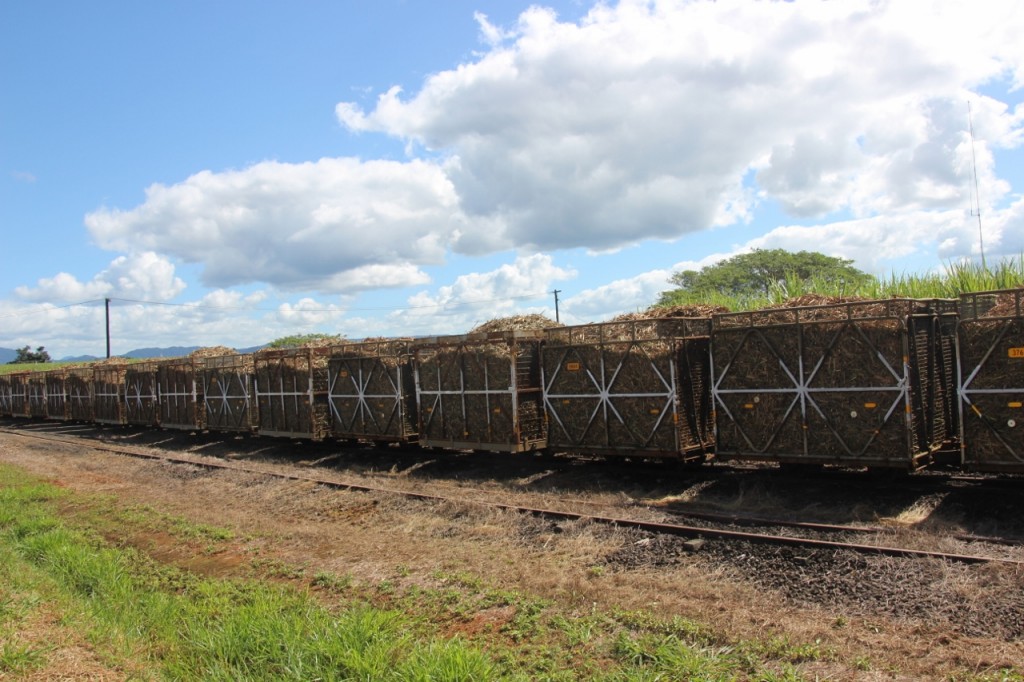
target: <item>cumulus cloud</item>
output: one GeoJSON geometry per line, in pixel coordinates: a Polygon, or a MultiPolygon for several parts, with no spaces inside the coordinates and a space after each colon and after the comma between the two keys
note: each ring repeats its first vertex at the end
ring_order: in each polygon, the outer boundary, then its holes
{"type": "MultiPolygon", "coordinates": [[[[289,294],[349,294],[380,288],[426,286],[432,269],[450,254],[483,255],[514,249],[525,257],[573,247],[601,253],[651,239],[671,240],[687,233],[752,221],[766,201],[817,227],[779,227],[756,242],[764,247],[814,244],[879,268],[885,259],[932,243],[941,255],[971,253],[972,241],[955,219],[969,204],[975,158],[992,244],[1008,250],[1020,217],[997,222],[997,212],[1011,197],[1011,186],[996,173],[996,153],[1024,143],[1024,106],[1010,107],[983,85],[1024,86],[1024,16],[1013,1],[991,3],[982,11],[957,0],[921,4],[867,0],[774,3],[623,0],[598,4],[577,22],[561,21],[552,10],[533,5],[512,26],[498,26],[478,12],[482,52],[449,70],[433,74],[414,93],[388,88],[369,109],[350,101],[336,104],[336,119],[351,132],[384,134],[404,141],[411,157],[403,162],[332,158],[306,163],[261,162],[238,170],[200,172],[173,185],[154,184],[135,208],[101,208],[86,216],[86,225],[99,246],[198,264],[204,285],[221,288],[259,281],[289,294]],[[966,103],[971,100],[977,141],[973,149],[966,128],[966,103]]],[[[108,277],[84,283],[65,273],[18,292],[25,300],[103,296],[116,284],[108,277]]],[[[596,312],[601,299],[640,297],[654,288],[654,278],[638,282],[627,277],[577,300],[581,314],[596,312]]],[[[423,297],[428,307],[469,302],[477,274],[423,297]]],[[[157,281],[137,285],[161,290],[157,281]]]]}
{"type": "Polygon", "coordinates": [[[979,131],[994,148],[1020,144],[1022,114],[968,89],[1004,77],[1020,85],[1024,54],[1017,37],[1024,19],[1011,2],[989,5],[984,12],[954,0],[932,3],[757,3],[624,0],[616,5],[598,5],[579,23],[560,22],[553,11],[535,6],[523,13],[512,29],[499,29],[478,16],[489,51],[475,61],[430,77],[420,91],[407,96],[398,87],[386,91],[369,112],[348,101],[337,105],[337,118],[352,131],[379,131],[451,155],[448,171],[469,222],[484,218],[498,228],[505,244],[542,250],[583,246],[597,251],[651,238],[664,238],[748,218],[758,195],[743,181],[751,171],[761,198],[775,198],[795,216],[821,216],[844,209],[862,217],[881,212],[944,209],[967,202],[966,99],[976,99],[979,131]]]}
{"type": "Polygon", "coordinates": [[[202,266],[202,278],[206,285],[222,287],[261,281],[289,291],[317,290],[336,293],[362,289],[424,283],[426,277],[416,266],[440,263],[458,227],[457,200],[450,182],[437,164],[421,161],[401,163],[340,158],[297,164],[263,162],[242,170],[219,173],[203,171],[174,186],[155,184],[146,190],[146,202],[131,210],[101,209],[86,216],[86,225],[99,245],[112,249],[151,249],[202,266]]]}
{"type": "Polygon", "coordinates": [[[164,301],[173,298],[182,292],[186,286],[183,280],[175,275],[175,266],[167,259],[153,252],[144,252],[115,258],[109,266],[87,282],[82,282],[69,273],[62,272],[50,278],[39,278],[36,287],[19,286],[15,290],[16,296],[26,301],[44,301],[54,303],[76,302],[104,297],[114,297],[164,301]]]}
{"type": "Polygon", "coordinates": [[[452,284],[439,287],[435,292],[422,291],[408,298],[408,309],[394,312],[389,319],[390,325],[401,334],[436,333],[457,333],[464,332],[486,320],[522,312],[549,312],[550,306],[530,306],[528,302],[549,296],[555,282],[569,280],[576,276],[575,270],[556,266],[551,256],[544,254],[517,257],[513,263],[508,263],[488,272],[460,275],[452,284]]]}

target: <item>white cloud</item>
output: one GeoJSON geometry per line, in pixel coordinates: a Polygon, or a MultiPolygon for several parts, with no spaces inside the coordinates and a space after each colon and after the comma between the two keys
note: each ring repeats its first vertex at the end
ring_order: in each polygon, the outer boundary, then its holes
{"type": "MultiPolygon", "coordinates": [[[[755,195],[742,187],[751,170],[763,198],[774,198],[795,215],[816,216],[846,209],[859,216],[966,206],[971,166],[965,164],[966,100],[974,100],[982,150],[1021,144],[1021,113],[970,90],[995,79],[1012,78],[1020,85],[1024,59],[1019,36],[1024,20],[1014,2],[988,3],[983,10],[955,0],[925,4],[874,1],[765,3],[624,0],[617,5],[598,5],[579,24],[560,22],[552,11],[537,6],[525,11],[511,30],[501,29],[478,17],[489,51],[477,60],[429,77],[421,91],[405,97],[399,88],[389,89],[368,112],[349,102],[337,105],[338,120],[352,131],[379,131],[452,155],[447,169],[470,223],[485,218],[491,226],[490,247],[607,249],[651,238],[665,238],[749,218],[755,195]]],[[[984,152],[978,162],[993,181],[992,202],[1006,193],[984,152]]]]}
{"type": "Polygon", "coordinates": [[[15,294],[24,301],[63,303],[77,302],[105,297],[113,297],[165,301],[173,298],[182,292],[186,286],[183,280],[175,275],[175,267],[169,260],[151,251],[115,258],[108,267],[88,282],[81,282],[71,274],[61,272],[51,278],[40,278],[35,288],[20,286],[15,289],[15,294]]]}
{"type": "Polygon", "coordinates": [[[154,185],[146,189],[146,202],[132,210],[101,209],[86,216],[86,223],[95,240],[105,249],[152,249],[191,263],[201,263],[203,283],[221,287],[260,281],[290,291],[319,290],[335,293],[373,287],[403,286],[425,281],[415,266],[439,263],[459,226],[456,200],[451,184],[437,165],[421,161],[402,163],[341,158],[298,164],[263,162],[242,170],[221,173],[201,172],[174,186],[154,185]]]}
{"type": "Polygon", "coordinates": [[[555,282],[569,280],[576,276],[576,271],[555,266],[550,255],[535,254],[530,256],[520,256],[512,263],[508,263],[488,272],[460,275],[452,284],[439,287],[434,294],[422,290],[408,299],[408,309],[392,313],[388,321],[395,334],[408,334],[465,333],[482,322],[499,317],[527,312],[540,312],[551,315],[550,306],[529,304],[550,295],[555,282]]]}
{"type": "Polygon", "coordinates": [[[344,312],[344,308],[335,304],[326,304],[305,296],[295,304],[284,303],[279,306],[276,315],[277,320],[280,324],[289,326],[304,332],[320,327],[326,323],[339,319],[344,312]]]}

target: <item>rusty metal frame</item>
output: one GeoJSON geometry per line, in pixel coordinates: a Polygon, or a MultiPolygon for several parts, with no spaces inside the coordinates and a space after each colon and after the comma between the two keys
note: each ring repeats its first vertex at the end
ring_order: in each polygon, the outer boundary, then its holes
{"type": "MultiPolygon", "coordinates": [[[[669,376],[668,381],[643,347],[635,341],[629,341],[621,360],[608,377],[604,353],[600,354],[599,377],[595,377],[590,367],[586,368],[586,374],[596,393],[552,394],[551,389],[563,368],[566,359],[573,350],[572,346],[559,347],[563,357],[557,364],[558,369],[549,378],[545,376],[543,364],[541,370],[544,389],[544,403],[548,414],[568,436],[568,431],[560,417],[554,400],[583,399],[598,399],[588,421],[583,436],[589,432],[600,412],[605,426],[605,441],[609,450],[625,450],[636,453],[636,447],[617,447],[611,444],[613,439],[609,430],[610,424],[609,411],[640,444],[640,450],[647,449],[670,413],[674,423],[679,417],[676,378],[676,361],[669,357],[669,376]],[[632,352],[638,349],[645,355],[654,373],[662,384],[663,391],[636,393],[612,393],[619,373],[632,352]],[[663,406],[650,432],[645,435],[637,434],[616,409],[613,400],[620,398],[655,398],[664,400],[663,406]]],[[[671,454],[678,454],[681,446],[678,430],[673,429],[674,449],[671,454]]],[[[666,454],[659,449],[656,454],[666,454]]]]}
{"type": "Polygon", "coordinates": [[[28,373],[21,372],[7,375],[10,383],[10,397],[11,415],[14,417],[25,418],[29,417],[28,373]]]}
{"type": "Polygon", "coordinates": [[[65,420],[69,418],[68,392],[67,385],[67,370],[50,370],[45,372],[44,380],[46,389],[46,409],[47,417],[52,419],[65,420]]]}
{"type": "Polygon", "coordinates": [[[13,416],[13,397],[11,384],[7,374],[0,377],[0,415],[5,416],[13,416]]]}
{"type": "Polygon", "coordinates": [[[150,426],[159,426],[160,406],[160,396],[157,363],[153,362],[130,364],[125,371],[125,419],[128,424],[150,426]],[[148,377],[150,385],[145,384],[148,377]]]}
{"type": "Polygon", "coordinates": [[[1010,334],[1019,333],[1024,326],[1024,289],[1013,289],[963,294],[960,299],[961,315],[957,336],[958,409],[960,420],[960,464],[965,468],[978,471],[1024,473],[1024,408],[1022,408],[1020,423],[1011,418],[1006,424],[1009,429],[1019,429],[1016,443],[992,417],[977,405],[978,398],[987,397],[1006,396],[1008,403],[1024,404],[1024,358],[1021,359],[1022,367],[1017,378],[1021,384],[1004,388],[976,388],[972,385],[980,376],[984,376],[987,365],[1010,334]],[[974,366],[962,364],[966,361],[961,346],[963,330],[980,321],[998,326],[999,331],[990,341],[983,355],[974,366]],[[1005,451],[1007,458],[993,462],[986,462],[976,455],[977,444],[973,441],[969,432],[971,420],[982,424],[986,433],[997,441],[1005,451]],[[1001,295],[1013,297],[1014,311],[1009,316],[983,317],[991,300],[1001,295]]]}
{"type": "Polygon", "coordinates": [[[406,388],[412,373],[409,346],[403,341],[391,341],[402,345],[397,349],[387,349],[382,342],[373,341],[346,345],[332,348],[328,366],[328,388],[327,397],[331,420],[331,435],[341,438],[357,438],[379,441],[408,441],[416,438],[415,417],[415,385],[406,388]],[[391,408],[384,414],[384,424],[378,419],[368,401],[392,401],[391,408]],[[391,390],[384,393],[373,393],[369,390],[382,376],[391,390]],[[342,411],[338,403],[343,400],[356,402],[348,418],[342,411]],[[386,357],[395,361],[395,366],[391,369],[382,361],[386,357]],[[366,360],[371,363],[369,368],[363,367],[366,360]],[[356,372],[352,371],[351,363],[356,363],[356,372]]]}
{"type": "Polygon", "coordinates": [[[318,391],[314,379],[314,366],[315,358],[323,357],[327,353],[327,348],[295,348],[283,350],[262,351],[254,355],[254,382],[258,419],[259,434],[278,437],[320,439],[327,435],[327,423],[319,424],[317,420],[318,408],[322,406],[326,414],[327,408],[317,398],[326,398],[326,384],[318,391]],[[296,429],[283,429],[279,426],[289,427],[289,400],[294,411],[296,429]],[[260,383],[261,368],[265,368],[272,376],[269,386],[260,383]],[[308,402],[308,422],[304,423],[300,401],[304,397],[308,402]],[[284,368],[293,370],[294,387],[286,385],[284,368]],[[287,361],[301,358],[305,363],[305,368],[289,367],[287,361]],[[301,390],[299,383],[304,376],[307,388],[301,390]],[[273,385],[275,377],[277,385],[273,385]]]}
{"type": "Polygon", "coordinates": [[[199,399],[198,384],[196,375],[200,370],[199,362],[190,357],[157,362],[156,385],[159,392],[159,404],[158,417],[161,427],[183,430],[202,429],[205,412],[199,399]],[[185,384],[179,384],[177,376],[171,377],[170,372],[184,372],[190,377],[185,384]],[[189,421],[184,421],[179,417],[183,410],[192,417],[189,421]]]}
{"type": "Polygon", "coordinates": [[[483,365],[483,389],[466,389],[463,349],[493,345],[503,345],[516,350],[520,344],[536,344],[534,350],[539,355],[543,334],[538,331],[520,331],[481,333],[423,339],[412,349],[416,360],[414,372],[419,423],[419,442],[427,447],[444,447],[456,449],[477,449],[501,452],[518,452],[541,449],[546,446],[546,434],[541,438],[525,438],[521,428],[520,400],[525,394],[536,393],[542,409],[543,404],[542,385],[534,388],[520,385],[516,356],[510,356],[506,388],[492,388],[492,379],[501,385],[502,377],[492,377],[485,361],[483,365]],[[430,427],[438,419],[442,432],[448,432],[443,396],[458,396],[462,421],[469,423],[467,398],[471,396],[482,397],[485,403],[486,427],[490,430],[493,425],[491,400],[492,396],[510,396],[512,433],[509,442],[472,440],[461,440],[457,437],[439,438],[430,435],[430,427]],[[426,386],[421,371],[424,362],[441,350],[459,349],[458,376],[458,388],[447,388],[439,367],[436,386],[426,386]]]}
{"type": "Polygon", "coordinates": [[[204,358],[202,370],[204,425],[216,424],[215,429],[246,432],[254,430],[258,421],[255,417],[255,378],[253,374],[244,370],[243,355],[204,358]],[[242,401],[237,412],[231,401],[242,401]],[[218,379],[215,391],[212,384],[215,372],[218,379]],[[223,377],[229,377],[230,381],[226,382],[219,380],[223,377]],[[227,422],[222,420],[228,416],[227,422]]]}
{"type": "MultiPolygon", "coordinates": [[[[748,449],[724,448],[718,438],[718,455],[733,455],[783,461],[820,462],[842,462],[849,459],[852,463],[894,465],[915,468],[932,454],[937,444],[929,442],[914,442],[920,436],[915,431],[910,355],[910,320],[926,316],[916,309],[923,301],[899,299],[885,302],[887,314],[855,317],[853,307],[873,305],[879,302],[860,302],[770,311],[781,316],[790,315],[791,319],[756,326],[753,312],[716,315],[714,336],[723,332],[720,326],[722,318],[745,319],[747,324],[724,328],[731,333],[743,332],[742,337],[724,363],[712,353],[712,390],[716,413],[722,412],[741,437],[748,449]],[[874,431],[861,447],[855,447],[844,438],[819,402],[818,396],[868,392],[893,394],[893,398],[874,431]],[[817,387],[813,385],[830,353],[852,332],[884,367],[883,376],[890,376],[894,383],[887,385],[817,387]],[[728,389],[723,386],[738,355],[753,336],[768,349],[792,386],[728,389]],[[725,396],[750,395],[755,403],[761,394],[792,395],[791,400],[762,446],[757,446],[726,403],[725,396]],[[862,324],[875,321],[892,321],[897,323],[902,356],[901,366],[894,366],[865,332],[862,324]],[[906,455],[895,458],[871,452],[877,436],[892,419],[902,405],[906,455]],[[809,417],[812,412],[818,416],[832,440],[846,456],[817,455],[813,450],[808,431],[809,417]],[[835,325],[834,331],[821,348],[813,367],[805,367],[805,332],[819,325],[835,325]],[[771,452],[775,440],[793,417],[799,417],[802,434],[802,447],[796,452],[771,452]],[[796,367],[790,367],[764,330],[777,331],[791,326],[796,336],[796,367]],[[823,307],[845,308],[846,318],[826,319],[801,319],[802,312],[823,307]]],[[[932,406],[926,405],[920,409],[927,414],[932,406]]]]}

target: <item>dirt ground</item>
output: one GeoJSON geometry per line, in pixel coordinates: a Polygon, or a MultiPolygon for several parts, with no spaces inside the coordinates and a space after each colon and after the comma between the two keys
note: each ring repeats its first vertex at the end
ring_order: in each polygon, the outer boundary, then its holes
{"type": "Polygon", "coordinates": [[[306,569],[309,575],[327,571],[370,583],[387,579],[398,585],[431,584],[439,573],[469,573],[497,588],[512,589],[554,601],[567,611],[645,610],[662,617],[682,616],[734,639],[783,639],[836,651],[836,661],[803,664],[800,671],[810,679],[934,679],[989,673],[1024,662],[1024,572],[1012,565],[971,565],[709,540],[695,551],[680,538],[658,537],[582,521],[556,523],[472,504],[475,499],[656,520],[680,520],[685,511],[702,510],[764,516],[788,515],[803,521],[881,525],[890,529],[889,544],[1024,559],[1021,545],[992,545],[955,540],[955,534],[1024,536],[1019,489],[919,491],[912,482],[863,480],[859,488],[848,480],[808,484],[758,472],[719,473],[650,463],[604,463],[490,454],[457,454],[369,448],[345,449],[337,445],[69,425],[51,430],[54,435],[88,437],[79,446],[59,445],[0,432],[0,459],[75,491],[112,494],[126,504],[142,504],[201,523],[230,527],[245,539],[235,555],[182,556],[170,540],[149,537],[142,547],[157,557],[206,573],[228,572],[254,555],[306,569]],[[130,458],[89,448],[95,438],[152,453],[181,453],[374,485],[455,497],[460,503],[416,501],[398,494],[348,491],[242,472],[221,471],[130,458]]]}

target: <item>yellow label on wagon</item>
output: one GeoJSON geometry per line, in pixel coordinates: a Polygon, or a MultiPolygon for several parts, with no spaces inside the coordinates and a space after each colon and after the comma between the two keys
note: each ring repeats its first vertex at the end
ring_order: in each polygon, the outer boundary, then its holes
{"type": "Polygon", "coordinates": [[[747,403],[743,405],[745,409],[754,409],[755,406],[754,403],[747,403]]]}
{"type": "Polygon", "coordinates": [[[864,403],[864,408],[869,409],[874,409],[877,407],[877,403],[871,402],[868,402],[864,403]]]}
{"type": "Polygon", "coordinates": [[[1008,357],[1020,359],[1024,359],[1024,347],[1012,347],[1008,349],[1008,357]]]}
{"type": "Polygon", "coordinates": [[[661,411],[658,409],[651,409],[650,408],[649,413],[653,415],[657,415],[660,414],[661,411]]]}
{"type": "Polygon", "coordinates": [[[1017,401],[1013,401],[1008,403],[1008,407],[1018,409],[1024,406],[1024,403],[1017,401]]]}
{"type": "Polygon", "coordinates": [[[500,407],[498,407],[493,409],[493,413],[496,414],[500,414],[502,411],[500,407]]]}
{"type": "Polygon", "coordinates": [[[566,365],[566,369],[569,371],[579,371],[581,368],[581,364],[578,362],[568,362],[566,365]]]}
{"type": "Polygon", "coordinates": [[[339,372],[339,377],[345,378],[349,376],[348,372],[343,370],[339,372]]]}

